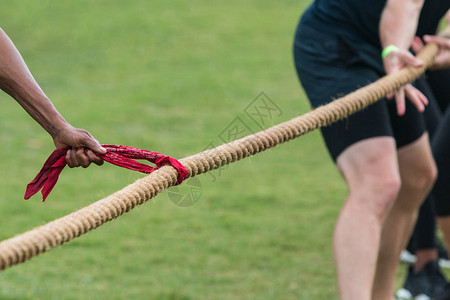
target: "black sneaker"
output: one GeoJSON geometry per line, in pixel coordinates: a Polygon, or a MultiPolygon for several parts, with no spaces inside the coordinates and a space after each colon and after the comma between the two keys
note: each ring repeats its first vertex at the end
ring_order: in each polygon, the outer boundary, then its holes
{"type": "MultiPolygon", "coordinates": [[[[432,299],[437,295],[442,294],[447,284],[447,282],[444,276],[440,271],[438,263],[435,261],[431,261],[421,270],[417,272],[414,272],[413,266],[410,266],[408,270],[408,274],[404,284],[403,288],[397,291],[396,296],[397,299],[416,299],[425,300],[432,299]]],[[[446,299],[450,300],[450,298],[446,299]]]]}

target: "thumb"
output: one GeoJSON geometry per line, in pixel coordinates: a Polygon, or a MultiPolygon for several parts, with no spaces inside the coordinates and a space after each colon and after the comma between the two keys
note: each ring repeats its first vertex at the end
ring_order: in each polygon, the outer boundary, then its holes
{"type": "Polygon", "coordinates": [[[398,53],[401,59],[405,64],[415,67],[420,67],[424,65],[424,62],[421,60],[412,55],[409,51],[403,51],[398,53]]]}
{"type": "Polygon", "coordinates": [[[103,147],[102,147],[98,141],[94,138],[92,137],[90,137],[84,141],[83,142],[84,146],[90,149],[96,153],[100,154],[104,154],[108,151],[103,147]]]}

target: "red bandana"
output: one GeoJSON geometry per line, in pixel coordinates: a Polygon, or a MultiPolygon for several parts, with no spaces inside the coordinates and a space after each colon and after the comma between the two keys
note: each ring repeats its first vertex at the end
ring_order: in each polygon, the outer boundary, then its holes
{"type": "MultiPolygon", "coordinates": [[[[104,154],[96,154],[102,159],[110,163],[118,166],[148,174],[164,165],[168,164],[177,169],[179,175],[177,185],[188,177],[188,171],[179,161],[163,154],[158,153],[127,146],[107,145],[101,145],[108,151],[104,154]],[[154,167],[138,162],[132,159],[144,159],[157,165],[154,167]]],[[[65,157],[67,152],[70,148],[61,148],[55,150],[48,158],[41,170],[29,185],[28,183],[24,199],[28,199],[35,194],[42,188],[43,202],[45,200],[55,185],[60,174],[66,165],[65,157]]]]}

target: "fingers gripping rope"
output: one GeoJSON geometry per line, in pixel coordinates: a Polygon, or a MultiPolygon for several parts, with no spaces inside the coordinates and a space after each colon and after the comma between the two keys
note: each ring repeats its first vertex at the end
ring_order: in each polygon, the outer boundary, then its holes
{"type": "MultiPolygon", "coordinates": [[[[176,184],[178,185],[188,177],[188,172],[184,166],[177,160],[163,154],[127,146],[107,145],[101,145],[108,151],[104,154],[96,154],[103,159],[110,163],[118,166],[148,174],[149,174],[167,163],[177,169],[179,176],[176,184]],[[134,159],[144,159],[156,164],[157,168],[132,160],[134,159]]],[[[33,180],[28,184],[24,198],[28,199],[35,194],[42,188],[43,202],[45,200],[55,185],[60,174],[66,165],[65,157],[67,152],[70,148],[61,148],[54,151],[47,160],[41,170],[33,180]]]]}
{"type": "MultiPolygon", "coordinates": [[[[370,105],[396,89],[417,78],[432,64],[439,50],[436,44],[428,44],[417,57],[425,61],[425,66],[418,68],[405,68],[365,87],[303,115],[260,132],[206,151],[181,159],[180,163],[187,168],[189,177],[204,173],[263,151],[298,137],[326,125],[330,124],[370,105]]],[[[63,244],[118,217],[137,206],[146,202],[174,184],[180,179],[176,169],[166,164],[145,177],[140,179],[115,193],[75,212],[12,238],[0,242],[0,270],[28,260],[55,247],[63,244]]]]}

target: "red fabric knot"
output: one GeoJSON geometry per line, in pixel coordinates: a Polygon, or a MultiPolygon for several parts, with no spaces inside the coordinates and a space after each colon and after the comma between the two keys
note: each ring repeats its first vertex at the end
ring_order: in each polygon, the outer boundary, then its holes
{"type": "MultiPolygon", "coordinates": [[[[148,174],[156,170],[164,165],[172,165],[178,172],[178,179],[176,184],[178,185],[188,177],[188,171],[179,161],[175,159],[160,153],[150,151],[127,146],[109,145],[101,145],[108,151],[104,154],[96,154],[103,159],[112,164],[132,170],[148,174]],[[134,159],[144,159],[155,164],[155,167],[135,161],[134,159]]],[[[42,189],[43,202],[47,198],[57,181],[60,174],[66,165],[65,157],[67,152],[70,148],[61,148],[53,151],[53,152],[46,161],[37,176],[28,184],[24,198],[28,199],[42,189]]]]}

